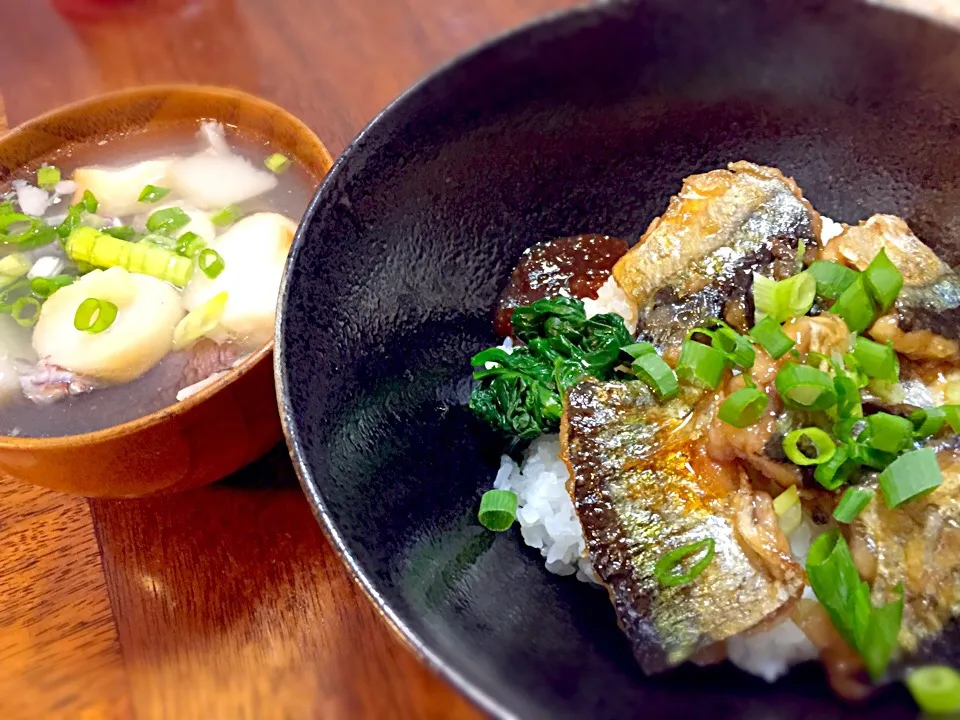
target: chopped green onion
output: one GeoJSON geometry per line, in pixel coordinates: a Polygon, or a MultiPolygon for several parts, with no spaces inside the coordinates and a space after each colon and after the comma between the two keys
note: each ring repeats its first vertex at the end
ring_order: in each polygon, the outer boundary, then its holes
{"type": "Polygon", "coordinates": [[[845,492],[833,513],[834,519],[841,523],[849,524],[853,522],[867,505],[874,496],[873,490],[856,487],[850,487],[845,492]]]}
{"type": "Polygon", "coordinates": [[[42,188],[49,188],[58,184],[61,179],[61,172],[57,167],[51,166],[45,166],[38,169],[37,174],[37,184],[42,188]]]}
{"type": "Polygon", "coordinates": [[[909,419],[914,428],[914,436],[918,438],[925,438],[937,434],[946,422],[946,414],[942,408],[929,408],[925,409],[918,409],[910,414],[909,419]]]}
{"type": "Polygon", "coordinates": [[[872,447],[866,442],[868,434],[866,432],[861,435],[862,442],[858,442],[849,446],[851,460],[857,464],[869,467],[875,470],[881,471],[888,467],[896,458],[896,454],[878,450],[872,447]]]}
{"type": "Polygon", "coordinates": [[[22,296],[13,302],[11,310],[11,314],[14,320],[22,327],[32,327],[38,321],[41,308],[41,304],[36,298],[29,296],[22,296]]]}
{"type": "Polygon", "coordinates": [[[118,226],[116,227],[105,228],[101,231],[113,237],[123,240],[132,240],[136,234],[136,230],[130,226],[118,226]]]}
{"type": "Polygon", "coordinates": [[[172,207],[159,210],[151,214],[148,218],[146,224],[147,230],[152,233],[169,234],[189,224],[191,220],[189,215],[185,211],[178,207],[172,207]]]}
{"type": "Polygon", "coordinates": [[[960,711],[960,673],[948,666],[926,666],[909,671],[903,680],[917,704],[923,712],[941,716],[953,716],[960,711]]]}
{"type": "Polygon", "coordinates": [[[854,379],[860,389],[868,385],[869,379],[863,370],[859,361],[854,357],[853,353],[845,353],[842,357],[843,364],[846,374],[854,379]]]}
{"type": "Polygon", "coordinates": [[[118,309],[116,305],[109,301],[91,297],[86,299],[78,306],[74,320],[74,326],[78,331],[96,334],[104,331],[112,326],[117,316],[118,309]]]}
{"type": "Polygon", "coordinates": [[[888,507],[895,508],[910,500],[939,486],[943,481],[943,476],[938,464],[935,451],[929,447],[905,453],[892,462],[879,476],[879,485],[885,501],[888,507]]]}
{"type": "Polygon", "coordinates": [[[216,327],[222,318],[228,298],[228,293],[224,291],[219,293],[187,314],[178,324],[174,330],[173,344],[174,350],[184,350],[216,327]]]}
{"type": "Polygon", "coordinates": [[[838,529],[834,528],[819,536],[811,545],[806,562],[807,575],[815,595],[827,611],[835,628],[844,639],[860,656],[871,677],[876,680],[883,674],[897,645],[897,637],[902,620],[903,598],[902,586],[897,586],[898,599],[879,607],[873,606],[870,597],[870,587],[860,578],[846,542],[838,529]]]}
{"type": "Polygon", "coordinates": [[[836,413],[838,418],[844,419],[849,418],[858,418],[862,416],[861,395],[856,382],[851,378],[845,375],[839,375],[834,377],[834,387],[837,397],[836,413]]]}
{"type": "Polygon", "coordinates": [[[753,294],[757,320],[765,316],[771,316],[778,322],[784,322],[790,318],[804,316],[811,308],[816,296],[816,281],[813,276],[804,271],[779,282],[754,273],[753,294]]]}
{"type": "Polygon", "coordinates": [[[773,317],[767,316],[760,320],[749,332],[750,336],[774,359],[779,359],[796,344],[782,329],[780,325],[773,317]]]}
{"type": "Polygon", "coordinates": [[[680,357],[677,364],[676,373],[679,378],[711,390],[716,389],[720,383],[727,366],[726,360],[722,353],[710,346],[688,339],[682,343],[680,357]]]}
{"type": "Polygon", "coordinates": [[[66,218],[57,226],[56,231],[61,238],[67,238],[74,229],[80,224],[81,216],[84,211],[82,203],[78,203],[69,206],[66,218]]]}
{"type": "Polygon", "coordinates": [[[797,486],[791,485],[789,488],[776,497],[773,501],[773,506],[778,519],[778,523],[782,532],[786,535],[791,534],[800,524],[803,518],[799,495],[797,486]]]}
{"type": "Polygon", "coordinates": [[[93,193],[87,188],[83,193],[80,203],[86,212],[91,213],[96,213],[99,206],[99,202],[93,193]]]}
{"type": "Polygon", "coordinates": [[[802,466],[823,464],[828,461],[835,455],[837,448],[835,444],[828,434],[819,428],[810,427],[792,431],[785,436],[782,443],[783,449],[789,460],[794,463],[802,466]],[[807,455],[806,448],[812,450],[815,454],[807,455]],[[804,449],[800,448],[803,443],[804,449]]]}
{"type": "Polygon", "coordinates": [[[753,424],[762,416],[767,407],[769,399],[765,393],[754,388],[744,387],[736,391],[726,398],[720,408],[718,415],[721,420],[738,428],[743,428],[753,424]]]}
{"type": "Polygon", "coordinates": [[[656,353],[656,348],[652,343],[646,342],[638,342],[621,348],[621,351],[634,358],[638,358],[645,354],[656,353]]]}
{"type": "Polygon", "coordinates": [[[859,275],[857,271],[832,261],[816,260],[807,270],[817,281],[817,294],[821,297],[832,300],[836,299],[856,280],[859,275]]]}
{"type": "Polygon", "coordinates": [[[147,184],[142,190],[138,198],[138,202],[151,203],[155,203],[168,195],[172,191],[168,188],[160,187],[151,184],[147,184]]]}
{"type": "Polygon", "coordinates": [[[876,305],[866,289],[865,283],[861,274],[842,292],[832,307],[830,311],[841,317],[852,332],[861,333],[873,324],[876,314],[876,305]]]}
{"type": "Polygon", "coordinates": [[[236,205],[229,205],[213,215],[210,219],[213,224],[219,227],[229,225],[236,222],[242,216],[243,212],[241,208],[236,205]]]}
{"type": "Polygon", "coordinates": [[[714,557],[715,551],[715,540],[709,537],[671,550],[660,557],[655,566],[654,575],[663,587],[670,587],[687,584],[703,573],[714,557]],[[686,571],[681,571],[684,561],[703,552],[701,557],[686,571]]]}
{"type": "Polygon", "coordinates": [[[517,507],[517,497],[515,493],[506,490],[492,489],[485,492],[481,499],[480,508],[478,514],[478,519],[481,525],[491,531],[500,532],[508,530],[515,520],[517,507]]]}
{"type": "Polygon", "coordinates": [[[0,280],[5,279],[19,278],[27,274],[31,266],[31,264],[27,257],[21,253],[13,253],[1,259],[0,260],[0,280]]]}
{"type": "Polygon", "coordinates": [[[667,400],[676,396],[680,390],[676,374],[660,356],[654,352],[641,355],[633,362],[631,367],[638,377],[651,387],[659,400],[667,400]]]}
{"type": "Polygon", "coordinates": [[[225,263],[221,256],[217,251],[210,248],[206,248],[201,250],[197,256],[197,264],[200,269],[208,278],[213,279],[218,277],[225,267],[225,263]]]}
{"type": "Polygon", "coordinates": [[[899,382],[899,362],[896,354],[892,347],[875,342],[861,336],[856,339],[853,354],[865,374],[869,377],[895,383],[899,382]]]}
{"type": "Polygon", "coordinates": [[[886,311],[893,305],[902,288],[904,281],[901,273],[887,256],[885,249],[881,248],[880,252],[876,255],[863,274],[867,288],[880,307],[881,311],[886,311]]]}
{"type": "Polygon", "coordinates": [[[788,361],[775,377],[775,386],[785,405],[791,409],[813,411],[823,411],[835,405],[837,397],[832,376],[818,369],[788,361]]]}
{"type": "Polygon", "coordinates": [[[908,419],[883,412],[879,412],[869,416],[866,420],[869,431],[867,441],[871,447],[882,452],[897,453],[911,442],[913,434],[913,425],[908,419]]]}
{"type": "Polygon", "coordinates": [[[115,238],[88,227],[79,227],[72,232],[66,242],[66,252],[72,261],[87,263],[95,267],[107,268],[115,266],[120,266],[131,272],[147,274],[183,288],[187,284],[193,272],[193,262],[168,250],[143,243],[133,243],[115,238]]]}
{"type": "Polygon", "coordinates": [[[280,153],[274,153],[265,159],[264,164],[272,173],[279,174],[285,172],[291,165],[291,160],[286,156],[280,153]]]}
{"type": "Polygon", "coordinates": [[[944,413],[945,419],[955,433],[960,433],[960,405],[944,405],[940,407],[944,413]]]}
{"type": "Polygon", "coordinates": [[[721,352],[728,361],[737,366],[744,369],[752,368],[755,362],[755,352],[749,340],[728,326],[724,325],[716,330],[711,340],[712,347],[721,352]]]}
{"type": "Polygon", "coordinates": [[[30,281],[30,288],[32,293],[38,297],[45,299],[53,295],[56,291],[73,283],[77,279],[72,276],[62,274],[50,278],[42,277],[36,277],[30,281]]]}
{"type": "Polygon", "coordinates": [[[827,461],[815,467],[814,476],[815,480],[827,490],[835,490],[846,482],[857,466],[857,462],[851,461],[847,447],[841,446],[836,448],[834,455],[827,461]]]}
{"type": "Polygon", "coordinates": [[[188,232],[179,237],[176,251],[181,255],[188,258],[196,258],[199,254],[207,245],[206,241],[196,233],[188,232]]]}

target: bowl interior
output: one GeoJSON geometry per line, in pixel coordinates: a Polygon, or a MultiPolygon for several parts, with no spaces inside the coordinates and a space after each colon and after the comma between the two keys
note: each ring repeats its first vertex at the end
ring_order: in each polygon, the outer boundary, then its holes
{"type": "Polygon", "coordinates": [[[466,409],[470,388],[469,357],[495,342],[491,324],[495,302],[522,250],[540,240],[588,231],[636,240],[686,176],[741,159],[777,166],[796,179],[816,208],[838,221],[855,222],[878,211],[903,215],[918,234],[953,264],[958,260],[960,153],[960,42],[953,32],[912,17],[850,1],[643,0],[572,12],[507,37],[441,71],[397,101],[356,140],[319,191],[291,258],[278,328],[282,413],[305,488],[338,548],[387,615],[425,656],[489,710],[526,717],[693,717],[705,710],[716,718],[913,717],[915,712],[902,689],[892,690],[866,709],[845,708],[833,700],[817,666],[802,667],[774,687],[725,666],[645,678],[634,663],[604,593],[546,572],[538,552],[522,545],[517,529],[496,536],[480,529],[475,518],[480,495],[492,484],[502,446],[466,409]]]}
{"type": "MultiPolygon", "coordinates": [[[[285,110],[263,99],[232,89],[203,86],[167,85],[122,90],[64,106],[21,125],[0,138],[0,186],[17,177],[29,178],[43,162],[56,163],[83,147],[106,140],[140,136],[195,133],[200,120],[216,120],[226,125],[232,132],[254,141],[265,141],[278,151],[293,159],[306,170],[306,175],[318,184],[332,165],[332,158],[320,139],[303,123],[285,110]]],[[[268,343],[215,381],[184,401],[105,429],[83,434],[34,439],[0,437],[0,447],[48,447],[53,444],[74,443],[83,438],[134,431],[161,421],[204,401],[268,356],[273,343],[268,343]]]]}

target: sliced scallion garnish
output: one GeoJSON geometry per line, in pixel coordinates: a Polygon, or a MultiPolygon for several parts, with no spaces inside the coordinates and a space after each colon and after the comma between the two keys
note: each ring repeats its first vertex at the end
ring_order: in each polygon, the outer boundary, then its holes
{"type": "Polygon", "coordinates": [[[895,383],[899,381],[899,361],[895,352],[892,347],[875,342],[861,336],[856,339],[853,354],[863,371],[868,377],[895,383]]]}
{"type": "Polygon", "coordinates": [[[102,232],[113,237],[123,240],[132,240],[136,234],[136,230],[131,226],[118,226],[116,227],[104,228],[102,232]]]}
{"type": "Polygon", "coordinates": [[[656,353],[656,348],[652,343],[646,342],[639,342],[624,346],[620,350],[635,359],[650,353],[656,353]]]}
{"type": "Polygon", "coordinates": [[[201,236],[196,233],[188,231],[182,234],[177,240],[176,252],[181,255],[188,258],[195,258],[207,246],[206,242],[201,236]]]}
{"type": "Polygon", "coordinates": [[[861,274],[842,292],[831,308],[831,312],[839,316],[844,320],[851,332],[861,333],[872,325],[876,316],[876,306],[872,298],[866,289],[865,282],[861,274]]]}
{"type": "Polygon", "coordinates": [[[778,322],[783,322],[793,317],[801,317],[811,309],[816,296],[816,279],[806,272],[802,272],[780,281],[776,281],[754,273],[753,296],[758,320],[765,316],[771,316],[778,322]]]}
{"type": "Polygon", "coordinates": [[[867,442],[873,448],[880,451],[895,454],[904,448],[911,442],[913,435],[913,425],[908,419],[880,411],[866,418],[868,431],[867,442]]]}
{"type": "Polygon", "coordinates": [[[893,305],[902,288],[904,281],[901,273],[887,256],[885,249],[882,248],[865,270],[863,275],[867,289],[879,305],[881,311],[886,311],[893,305]]]}
{"type": "Polygon", "coordinates": [[[676,396],[680,390],[676,374],[660,356],[655,353],[646,353],[635,359],[631,366],[637,377],[650,386],[660,401],[668,400],[676,396]]]}
{"type": "Polygon", "coordinates": [[[671,587],[686,584],[692,581],[702,574],[714,557],[715,551],[715,542],[713,538],[706,538],[671,550],[658,559],[654,569],[654,574],[659,583],[666,587],[671,587]],[[683,570],[684,562],[698,555],[702,555],[687,570],[683,570]]]}
{"type": "Polygon", "coordinates": [[[21,253],[13,253],[0,259],[0,283],[8,279],[18,278],[26,275],[30,268],[31,264],[27,257],[21,253]]]}
{"type": "Polygon", "coordinates": [[[845,492],[833,513],[834,519],[838,522],[848,524],[853,522],[867,505],[874,496],[874,491],[866,488],[850,487],[845,492]]]}
{"type": "Polygon", "coordinates": [[[58,184],[61,180],[61,172],[57,167],[51,166],[43,166],[37,170],[37,184],[42,188],[48,189],[58,184]]]}
{"type": "Polygon", "coordinates": [[[727,362],[722,353],[710,346],[689,339],[684,341],[681,347],[681,352],[676,369],[677,376],[683,380],[711,390],[716,389],[722,380],[723,374],[727,367],[727,362]]]}
{"type": "Polygon", "coordinates": [[[859,274],[857,271],[832,261],[816,260],[807,270],[817,281],[817,295],[827,299],[834,300],[856,280],[859,274]]]}
{"type": "Polygon", "coordinates": [[[170,207],[156,211],[149,216],[146,223],[147,230],[152,233],[169,234],[189,224],[191,219],[185,211],[178,207],[170,207]]]}
{"type": "Polygon", "coordinates": [[[827,462],[834,456],[837,450],[837,446],[826,432],[816,427],[809,427],[792,431],[785,436],[782,442],[783,449],[789,460],[795,464],[803,466],[812,465],[819,465],[827,462]]]}
{"type": "Polygon", "coordinates": [[[62,274],[50,278],[42,277],[36,277],[30,281],[30,288],[32,293],[39,297],[44,299],[48,298],[58,290],[71,284],[75,281],[75,277],[68,275],[62,274]]]}
{"type": "Polygon", "coordinates": [[[280,174],[288,170],[291,165],[291,160],[286,156],[280,153],[274,153],[265,159],[264,164],[270,171],[276,174],[280,174]]]}
{"type": "Polygon", "coordinates": [[[99,206],[99,202],[93,193],[87,188],[83,193],[80,203],[85,211],[89,213],[96,213],[99,206]]]}
{"type": "Polygon", "coordinates": [[[234,223],[242,217],[243,212],[241,208],[236,205],[229,205],[211,216],[210,221],[216,226],[221,227],[234,223]]]}
{"type": "Polygon", "coordinates": [[[752,338],[774,359],[778,359],[788,352],[796,343],[783,331],[780,325],[773,317],[767,316],[756,323],[749,333],[752,338]]]}
{"type": "Polygon", "coordinates": [[[13,302],[10,313],[14,320],[22,327],[32,327],[38,321],[41,308],[41,303],[34,297],[28,295],[20,297],[13,302]]]}
{"type": "Polygon", "coordinates": [[[904,453],[893,461],[879,476],[879,485],[885,501],[888,507],[895,508],[910,500],[939,486],[943,481],[943,476],[938,464],[935,451],[929,447],[904,453]]]}
{"type": "Polygon", "coordinates": [[[197,264],[199,268],[208,278],[213,279],[217,278],[224,269],[226,264],[220,254],[215,250],[211,248],[203,248],[197,256],[197,264]]]}
{"type": "Polygon", "coordinates": [[[224,291],[219,293],[186,315],[178,324],[174,330],[173,344],[174,350],[184,350],[216,327],[222,318],[228,299],[228,293],[224,291]]]}
{"type": "Polygon", "coordinates": [[[517,495],[511,491],[492,489],[485,492],[481,499],[480,508],[478,514],[478,519],[481,525],[491,531],[500,532],[510,529],[515,519],[517,507],[517,495]]]}
{"type": "Polygon", "coordinates": [[[148,203],[155,203],[167,196],[171,191],[169,188],[161,187],[150,184],[147,184],[142,190],[138,198],[139,202],[148,203]]]}
{"type": "Polygon", "coordinates": [[[813,411],[824,411],[835,405],[837,397],[832,376],[818,369],[788,361],[778,373],[775,379],[775,386],[785,405],[791,409],[813,411]]]}
{"type": "Polygon", "coordinates": [[[729,362],[743,369],[751,369],[755,362],[755,352],[749,340],[725,324],[715,330],[711,342],[712,346],[723,354],[729,362]]]}
{"type": "Polygon", "coordinates": [[[948,666],[926,666],[909,671],[904,678],[904,682],[917,704],[923,712],[945,717],[960,712],[960,673],[948,666]]]}
{"type": "Polygon", "coordinates": [[[827,490],[835,490],[845,483],[855,469],[857,465],[854,461],[850,460],[849,452],[846,446],[839,446],[829,460],[817,466],[814,471],[814,479],[827,490]]]}
{"type": "Polygon", "coordinates": [[[78,331],[96,334],[104,331],[112,326],[117,316],[118,308],[114,303],[106,300],[91,297],[84,300],[77,308],[74,319],[74,326],[78,331]]]}
{"type": "Polygon", "coordinates": [[[769,400],[768,395],[755,388],[745,387],[737,390],[725,399],[719,410],[718,416],[720,420],[738,428],[743,428],[753,424],[762,416],[767,407],[769,400]]]}
{"type": "Polygon", "coordinates": [[[853,379],[845,375],[838,375],[834,377],[834,387],[837,397],[836,412],[838,418],[844,419],[862,416],[861,396],[859,388],[853,379]]]}
{"type": "Polygon", "coordinates": [[[935,435],[938,433],[946,421],[946,414],[942,408],[927,408],[925,409],[918,409],[910,414],[909,419],[914,428],[914,435],[918,438],[924,438],[935,435]]]}

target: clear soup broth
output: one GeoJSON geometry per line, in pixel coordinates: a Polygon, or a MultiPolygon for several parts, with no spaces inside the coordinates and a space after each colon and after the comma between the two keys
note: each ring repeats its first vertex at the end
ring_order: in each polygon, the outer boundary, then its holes
{"type": "Polygon", "coordinates": [[[30,220],[8,223],[0,242],[0,370],[0,436],[53,437],[91,432],[127,422],[177,403],[269,342],[282,262],[296,226],[316,185],[307,170],[276,153],[266,142],[208,123],[117,137],[68,149],[48,162],[59,171],[59,183],[53,186],[54,173],[22,172],[0,194],[0,226],[11,211],[30,220]],[[95,301],[92,313],[79,307],[86,300],[95,301]],[[52,241],[44,243],[50,228],[57,230],[52,241]],[[99,329],[115,311],[115,318],[107,328],[99,329]]]}

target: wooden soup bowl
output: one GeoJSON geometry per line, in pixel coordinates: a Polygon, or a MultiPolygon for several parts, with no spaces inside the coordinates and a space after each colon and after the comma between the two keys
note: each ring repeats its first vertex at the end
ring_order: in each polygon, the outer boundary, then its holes
{"type": "MultiPolygon", "coordinates": [[[[205,388],[182,401],[135,420],[90,433],[51,438],[0,437],[0,471],[17,479],[58,490],[90,496],[129,497],[190,488],[220,480],[261,456],[282,439],[274,385],[271,341],[205,388]]],[[[0,140],[0,189],[13,178],[74,147],[125,134],[167,130],[181,126],[195,132],[201,119],[218,120],[242,136],[266,142],[303,166],[318,184],[332,165],[332,158],[320,139],[302,122],[278,106],[239,91],[212,87],[175,85],[147,87],[108,94],[60,108],[13,129],[0,140]]]]}

